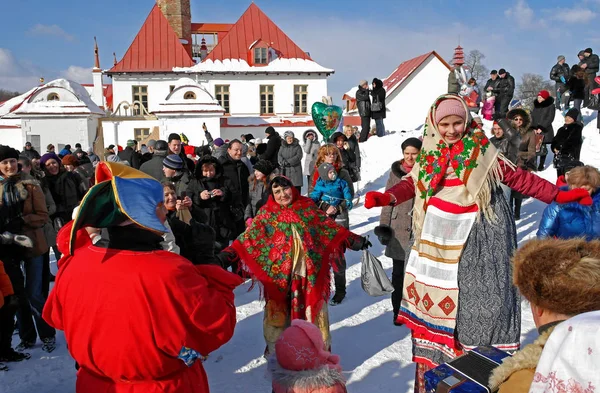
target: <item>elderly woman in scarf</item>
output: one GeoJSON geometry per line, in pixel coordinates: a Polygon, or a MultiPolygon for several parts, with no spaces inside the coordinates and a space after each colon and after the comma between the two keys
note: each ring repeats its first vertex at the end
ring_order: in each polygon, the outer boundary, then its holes
{"type": "Polygon", "coordinates": [[[412,172],[399,183],[384,193],[374,192],[366,193],[365,207],[396,205],[415,197],[413,228],[415,239],[407,264],[399,319],[412,330],[413,360],[418,363],[415,391],[424,392],[423,374],[426,370],[453,359],[464,351],[480,345],[492,345],[507,351],[518,350],[520,334],[520,300],[512,281],[510,258],[517,245],[515,224],[507,202],[500,188],[501,182],[525,195],[534,197],[547,203],[577,201],[591,205],[589,193],[582,189],[560,191],[555,185],[513,165],[499,154],[476,123],[470,119],[467,104],[456,95],[445,95],[438,98],[430,109],[423,135],[423,147],[412,172]]]}
{"type": "Polygon", "coordinates": [[[334,270],[343,258],[345,247],[355,250],[366,249],[370,244],[367,239],[357,235],[337,224],[318,208],[310,198],[301,196],[290,180],[282,176],[277,176],[270,182],[270,197],[245,232],[227,249],[220,256],[225,265],[234,263],[240,260],[245,268],[263,285],[266,303],[263,328],[267,347],[265,354],[273,353],[275,343],[283,331],[290,326],[290,321],[296,319],[306,320],[315,324],[320,329],[327,348],[331,345],[327,304],[330,293],[330,268],[333,264],[334,270]]]}

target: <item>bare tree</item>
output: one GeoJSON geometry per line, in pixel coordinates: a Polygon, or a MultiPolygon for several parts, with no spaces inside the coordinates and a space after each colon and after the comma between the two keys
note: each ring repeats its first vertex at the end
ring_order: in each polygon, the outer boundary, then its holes
{"type": "Polygon", "coordinates": [[[476,80],[479,85],[485,85],[485,83],[489,74],[489,69],[482,63],[486,56],[481,52],[476,49],[470,51],[467,56],[465,60],[465,65],[470,71],[472,77],[476,80]]]}
{"type": "Polygon", "coordinates": [[[10,99],[19,95],[21,94],[17,92],[12,92],[4,89],[0,89],[0,102],[2,102],[10,99]]]}
{"type": "Polygon", "coordinates": [[[542,90],[548,90],[552,95],[556,94],[553,88],[553,82],[544,79],[541,75],[528,73],[523,74],[521,83],[517,85],[516,92],[516,97],[522,101],[522,106],[530,108],[538,94],[542,90]]]}

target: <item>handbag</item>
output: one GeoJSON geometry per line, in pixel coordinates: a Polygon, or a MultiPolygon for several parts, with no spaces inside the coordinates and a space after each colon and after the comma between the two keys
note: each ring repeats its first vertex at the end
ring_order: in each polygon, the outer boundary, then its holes
{"type": "Polygon", "coordinates": [[[376,112],[381,111],[383,108],[383,104],[379,101],[377,97],[374,97],[377,99],[372,103],[371,107],[371,111],[376,112]]]}
{"type": "Polygon", "coordinates": [[[374,297],[387,295],[393,292],[394,288],[387,275],[380,261],[367,250],[364,250],[361,258],[361,285],[364,291],[369,295],[374,297]]]}

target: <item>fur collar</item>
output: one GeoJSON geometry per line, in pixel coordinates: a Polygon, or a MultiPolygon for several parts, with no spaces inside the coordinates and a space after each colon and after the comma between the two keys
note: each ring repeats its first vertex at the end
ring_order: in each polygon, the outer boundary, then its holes
{"type": "Polygon", "coordinates": [[[326,366],[318,369],[299,371],[293,371],[281,368],[274,355],[269,358],[269,370],[271,374],[273,382],[289,391],[304,390],[308,391],[321,388],[333,387],[337,384],[345,385],[345,380],[341,372],[330,368],[326,366]]]}
{"type": "Polygon", "coordinates": [[[394,162],[391,167],[392,172],[396,177],[401,178],[407,175],[402,165],[403,161],[404,160],[401,160],[394,162]]]}
{"type": "Polygon", "coordinates": [[[502,364],[493,371],[489,381],[489,385],[492,391],[496,391],[502,383],[506,381],[515,373],[522,370],[531,369],[535,370],[541,357],[542,351],[550,335],[553,331],[555,327],[551,327],[540,335],[533,343],[528,345],[521,350],[516,352],[513,356],[505,359],[502,364]]]}
{"type": "Polygon", "coordinates": [[[553,97],[549,97],[549,98],[540,103],[539,103],[536,98],[533,103],[534,103],[534,108],[544,108],[554,105],[555,101],[553,97]]]}
{"type": "MultiPolygon", "coordinates": [[[[40,186],[40,182],[30,175],[22,172],[17,175],[19,178],[15,185],[16,189],[19,194],[20,201],[25,201],[29,194],[26,187],[29,185],[34,186],[40,186]]],[[[0,182],[0,196],[4,193],[4,182],[0,182]]],[[[3,205],[3,198],[0,197],[0,207],[3,205]]]]}

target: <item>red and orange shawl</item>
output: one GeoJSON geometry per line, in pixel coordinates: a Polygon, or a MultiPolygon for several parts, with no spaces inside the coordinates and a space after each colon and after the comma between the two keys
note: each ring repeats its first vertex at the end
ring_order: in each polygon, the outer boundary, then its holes
{"type": "Polygon", "coordinates": [[[330,266],[342,257],[348,241],[357,235],[338,225],[317,208],[310,198],[300,196],[293,187],[294,196],[292,204],[284,207],[275,202],[272,195],[253,220],[251,226],[231,245],[243,263],[252,273],[255,279],[263,283],[266,299],[283,305],[291,302],[290,319],[308,320],[306,310],[312,310],[308,314],[313,320],[330,294],[330,266]],[[298,257],[294,252],[294,230],[298,235],[304,250],[304,256],[307,274],[303,277],[292,273],[294,259],[298,257]]]}

